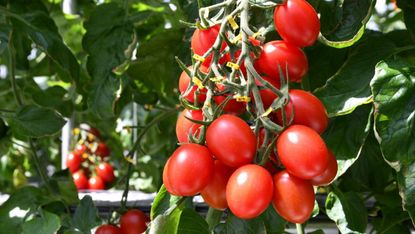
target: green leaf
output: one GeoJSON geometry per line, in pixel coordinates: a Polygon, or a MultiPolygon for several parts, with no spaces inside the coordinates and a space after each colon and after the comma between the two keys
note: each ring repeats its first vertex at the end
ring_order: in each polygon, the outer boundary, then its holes
{"type": "Polygon", "coordinates": [[[385,159],[395,170],[400,171],[401,166],[415,162],[415,145],[413,141],[415,134],[415,66],[406,62],[407,61],[399,59],[393,60],[380,61],[376,67],[376,73],[371,85],[374,98],[375,110],[374,116],[375,124],[375,130],[385,159]]]}
{"type": "Polygon", "coordinates": [[[217,234],[235,234],[244,233],[248,234],[267,233],[266,227],[264,222],[261,218],[256,218],[248,220],[240,219],[238,218],[230,212],[227,219],[225,223],[220,224],[215,227],[214,233],[217,234]]]}
{"type": "Polygon", "coordinates": [[[91,197],[87,194],[80,202],[80,203],[76,209],[75,213],[73,217],[73,226],[84,233],[90,233],[90,230],[100,224],[101,222],[100,218],[99,218],[97,209],[94,204],[91,197]]]}
{"type": "Polygon", "coordinates": [[[402,204],[404,208],[409,214],[412,220],[413,225],[415,226],[415,162],[414,162],[407,166],[406,165],[402,167],[397,176],[397,180],[401,197],[402,197],[402,204]]]}
{"type": "Polygon", "coordinates": [[[153,203],[151,207],[150,216],[152,220],[156,218],[157,216],[162,214],[165,212],[174,204],[181,198],[177,196],[170,195],[163,184],[154,199],[153,203]]]}
{"type": "Polygon", "coordinates": [[[49,181],[50,185],[51,188],[55,190],[56,193],[52,195],[57,196],[58,200],[63,200],[66,204],[71,205],[77,204],[79,203],[78,192],[74,183],[71,175],[68,170],[64,170],[56,172],[55,172],[52,176],[49,181]]]}
{"type": "Polygon", "coordinates": [[[317,10],[320,14],[321,30],[320,42],[332,47],[339,48],[349,47],[358,41],[364,33],[366,24],[371,16],[374,5],[376,1],[372,0],[346,0],[342,1],[313,1],[314,5],[317,5],[317,10]]]}
{"type": "Polygon", "coordinates": [[[41,1],[37,0],[30,1],[20,0],[9,1],[11,9],[14,14],[13,26],[14,30],[27,33],[33,42],[45,52],[61,70],[63,73],[62,79],[68,82],[72,80],[76,82],[79,80],[80,72],[79,64],[72,52],[68,48],[64,43],[53,20],[50,17],[46,8],[41,1]]]}
{"type": "Polygon", "coordinates": [[[24,135],[28,137],[41,137],[55,134],[64,126],[65,120],[56,111],[49,109],[32,105],[26,105],[19,108],[15,114],[14,118],[8,120],[11,127],[12,131],[20,135],[24,135]]]}
{"type": "Polygon", "coordinates": [[[119,96],[120,80],[115,73],[120,74],[123,72],[118,69],[122,64],[122,67],[129,67],[125,63],[130,60],[132,50],[135,46],[136,42],[133,25],[126,16],[125,10],[119,7],[114,3],[100,5],[95,8],[90,17],[84,24],[87,31],[82,41],[83,47],[88,53],[87,69],[93,81],[89,97],[88,104],[92,111],[100,117],[105,118],[109,118],[114,116],[114,103],[119,96]]]}
{"type": "Polygon", "coordinates": [[[328,127],[322,136],[328,147],[336,157],[338,164],[338,168],[337,177],[345,173],[346,171],[358,158],[366,138],[369,133],[371,124],[370,122],[372,105],[365,105],[360,107],[359,107],[352,113],[348,115],[335,117],[330,120],[328,127]]]}
{"type": "Polygon", "coordinates": [[[60,226],[60,220],[58,216],[52,213],[46,211],[42,211],[40,216],[34,218],[28,221],[23,224],[23,234],[51,234],[55,233],[59,230],[60,226]]]}
{"type": "Polygon", "coordinates": [[[35,103],[41,106],[46,107],[53,108],[57,110],[63,115],[67,117],[70,117],[72,113],[74,108],[73,104],[70,100],[66,100],[64,96],[68,93],[67,92],[63,87],[59,86],[53,86],[43,91],[40,90],[32,94],[32,97],[35,103]]]}
{"type": "Polygon", "coordinates": [[[356,193],[352,192],[348,192],[344,193],[338,190],[329,193],[327,197],[326,204],[326,212],[329,218],[335,222],[337,226],[341,233],[365,233],[366,228],[367,224],[367,211],[365,206],[362,200],[356,193]]]}
{"type": "Polygon", "coordinates": [[[402,9],[404,16],[404,20],[406,27],[409,31],[411,35],[412,40],[415,40],[415,2],[410,0],[397,0],[397,6],[401,9],[402,9]]]}
{"type": "Polygon", "coordinates": [[[375,72],[375,66],[378,61],[394,52],[395,46],[388,40],[376,33],[371,33],[364,41],[353,47],[348,58],[340,69],[331,77],[323,87],[316,90],[315,94],[324,104],[328,112],[329,116],[343,115],[352,112],[357,106],[372,102],[369,84],[375,72]]]}
{"type": "Polygon", "coordinates": [[[262,213],[260,217],[263,221],[265,225],[267,234],[276,234],[283,233],[287,224],[287,221],[280,216],[275,210],[271,204],[267,209],[267,210],[262,213]]]}

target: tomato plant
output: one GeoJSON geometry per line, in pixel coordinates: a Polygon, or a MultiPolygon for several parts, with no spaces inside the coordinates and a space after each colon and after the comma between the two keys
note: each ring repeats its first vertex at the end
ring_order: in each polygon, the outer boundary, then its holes
{"type": "Polygon", "coordinates": [[[83,161],[82,158],[81,154],[80,154],[76,151],[75,151],[68,154],[66,160],[66,165],[72,173],[78,170],[79,169],[82,162],[83,161]]]}
{"type": "Polygon", "coordinates": [[[190,134],[194,135],[198,133],[198,130],[201,125],[193,122],[191,120],[203,121],[203,115],[202,111],[198,110],[190,110],[184,109],[180,114],[177,120],[176,125],[176,135],[179,142],[188,142],[188,138],[190,134]]]}
{"type": "MultiPolygon", "coordinates": [[[[199,90],[197,85],[194,85],[191,87],[189,92],[187,92],[187,90],[191,82],[191,80],[188,74],[184,71],[183,71],[180,76],[179,81],[179,89],[181,94],[185,96],[182,96],[187,100],[192,103],[195,101],[195,93],[198,89],[198,93],[197,98],[198,102],[204,102],[206,98],[206,91],[205,89],[199,90]]],[[[189,71],[192,71],[192,67],[188,67],[189,71]]]]}
{"type": "Polygon", "coordinates": [[[338,166],[337,161],[335,157],[331,151],[329,151],[329,160],[327,168],[320,174],[310,180],[313,185],[320,186],[325,186],[329,184],[333,181],[336,176],[338,170],[338,166]]]}
{"type": "Polygon", "coordinates": [[[83,171],[78,171],[74,173],[73,172],[72,176],[75,185],[78,190],[87,189],[88,187],[88,179],[85,175],[83,171]]]}
{"type": "Polygon", "coordinates": [[[100,163],[96,168],[96,172],[99,177],[102,178],[103,181],[109,183],[113,182],[115,179],[114,170],[112,166],[108,163],[104,162],[102,163],[100,163]]]}
{"type": "Polygon", "coordinates": [[[120,220],[120,224],[121,232],[124,234],[140,234],[146,231],[147,229],[147,224],[150,220],[146,214],[140,210],[134,209],[130,209],[132,210],[129,210],[121,216],[120,220]]]}
{"type": "Polygon", "coordinates": [[[120,234],[122,233],[120,228],[111,224],[106,224],[99,226],[95,232],[95,234],[120,234]]]}
{"type": "Polygon", "coordinates": [[[103,179],[99,176],[92,176],[94,177],[90,177],[88,181],[88,189],[95,190],[101,190],[105,189],[105,183],[103,179]]]}

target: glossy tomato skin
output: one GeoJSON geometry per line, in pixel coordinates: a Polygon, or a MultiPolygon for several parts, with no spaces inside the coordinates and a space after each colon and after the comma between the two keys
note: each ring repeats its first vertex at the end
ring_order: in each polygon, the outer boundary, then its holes
{"type": "MultiPolygon", "coordinates": [[[[219,33],[220,29],[220,25],[215,25],[211,27],[206,29],[196,29],[193,34],[191,40],[191,47],[194,53],[198,55],[203,56],[213,45],[219,33]]],[[[210,54],[205,60],[202,64],[204,66],[209,67],[212,60],[213,54],[210,54]]],[[[224,63],[230,60],[230,58],[229,54],[226,54],[225,56],[219,59],[219,62],[224,63]]],[[[226,47],[226,43],[224,42],[223,42],[221,47],[221,51],[223,51],[226,47]]]]}
{"type": "Polygon", "coordinates": [[[81,155],[85,153],[87,153],[88,149],[86,145],[84,144],[79,144],[75,146],[75,152],[76,152],[81,155]]]}
{"type": "Polygon", "coordinates": [[[146,231],[147,229],[147,223],[151,221],[150,220],[148,216],[143,212],[137,209],[131,209],[122,215],[120,219],[120,228],[123,234],[140,234],[146,231]]]}
{"type": "Polygon", "coordinates": [[[284,170],[274,175],[273,179],[274,191],[272,202],[274,209],[285,219],[290,222],[295,223],[303,223],[309,218],[312,213],[314,206],[315,196],[312,184],[308,180],[304,180],[296,177],[284,170]]]}
{"type": "Polygon", "coordinates": [[[121,229],[116,226],[109,224],[105,224],[100,226],[96,229],[95,234],[122,234],[121,229]]]}
{"type": "Polygon", "coordinates": [[[261,74],[266,76],[270,79],[276,82],[280,82],[280,78],[279,67],[280,67],[285,79],[287,79],[286,75],[288,70],[288,79],[293,82],[301,82],[302,77],[307,73],[308,69],[308,61],[306,56],[302,50],[297,47],[286,42],[277,40],[278,41],[271,41],[263,45],[263,49],[261,54],[255,63],[255,67],[259,72],[261,74]]]}
{"type": "Polygon", "coordinates": [[[252,162],[256,152],[256,139],[255,135],[247,123],[240,118],[233,115],[226,114],[219,117],[211,123],[206,132],[206,142],[209,149],[215,157],[230,167],[238,167],[252,162]]]}
{"type": "Polygon", "coordinates": [[[244,219],[250,219],[258,216],[268,207],[272,199],[273,193],[273,186],[272,177],[266,169],[258,165],[252,164],[248,164],[237,169],[230,177],[226,189],[226,198],[230,209],[235,216],[244,219]]]}
{"type": "Polygon", "coordinates": [[[308,2],[304,0],[288,0],[283,4],[279,5],[275,8],[274,15],[274,21],[276,29],[280,36],[286,41],[294,45],[299,47],[303,47],[313,45],[317,38],[320,30],[320,22],[316,12],[312,6],[308,2]]]}
{"type": "Polygon", "coordinates": [[[289,173],[303,179],[310,179],[322,173],[327,167],[329,159],[329,153],[324,141],[317,132],[307,126],[301,125],[292,125],[282,132],[277,141],[276,145],[280,161],[285,167],[289,173]]]}
{"type": "Polygon", "coordinates": [[[99,177],[101,177],[104,182],[111,183],[115,180],[114,170],[110,163],[105,162],[101,162],[96,168],[96,172],[99,177]]]}
{"type": "MultiPolygon", "coordinates": [[[[286,121],[290,120],[294,108],[294,116],[292,124],[296,124],[303,125],[307,126],[313,129],[320,134],[326,130],[328,123],[328,116],[325,108],[321,101],[315,96],[309,92],[301,90],[293,89],[289,91],[290,101],[284,109],[286,114],[286,121]]],[[[282,117],[280,112],[277,112],[277,118],[280,123],[282,123],[282,117]]]]}
{"type": "Polygon", "coordinates": [[[226,199],[226,186],[229,179],[234,170],[233,168],[227,166],[220,161],[215,159],[214,166],[214,171],[213,175],[211,179],[205,188],[201,191],[201,195],[206,203],[210,206],[218,210],[224,210],[228,207],[226,199]]]}
{"type": "Polygon", "coordinates": [[[97,176],[92,176],[94,177],[89,178],[88,183],[88,189],[93,190],[104,190],[105,188],[105,183],[103,179],[101,177],[97,176]]]}
{"type": "MultiPolygon", "coordinates": [[[[229,100],[223,108],[223,110],[225,113],[237,115],[242,114],[245,110],[245,108],[246,106],[244,102],[240,102],[236,101],[237,100],[233,98],[229,100]]],[[[217,105],[220,105],[228,96],[233,94],[223,94],[225,95],[214,96],[214,100],[217,105]]],[[[225,86],[221,84],[217,84],[217,88],[220,92],[225,90],[225,86]]]]}
{"type": "Polygon", "coordinates": [[[176,134],[177,138],[180,143],[184,143],[189,142],[188,138],[190,131],[192,135],[193,135],[198,132],[198,130],[201,125],[193,122],[188,119],[192,119],[200,121],[203,121],[203,114],[202,110],[192,110],[184,109],[180,114],[177,120],[176,125],[176,134]]]}
{"type": "MultiPolygon", "coordinates": [[[[180,76],[179,81],[179,90],[182,95],[185,94],[189,85],[191,80],[188,74],[184,71],[183,71],[180,76]]],[[[195,93],[198,88],[198,86],[197,85],[193,85],[190,92],[186,95],[182,97],[184,98],[191,103],[194,103],[195,99],[195,93]]],[[[206,88],[201,89],[203,90],[199,90],[199,93],[197,97],[198,101],[198,103],[202,103],[205,101],[206,97],[206,92],[207,92],[206,88]]],[[[192,71],[192,66],[191,66],[187,68],[190,69],[188,70],[192,71]]]]}
{"type": "Polygon", "coordinates": [[[68,154],[66,158],[66,165],[69,169],[71,173],[73,173],[79,169],[82,162],[83,161],[82,158],[81,154],[75,151],[73,151],[68,154]]]}
{"type": "Polygon", "coordinates": [[[72,174],[72,176],[74,183],[78,190],[88,189],[88,180],[87,176],[83,173],[84,172],[80,170],[72,174]]]}
{"type": "Polygon", "coordinates": [[[109,156],[110,155],[110,151],[106,144],[102,142],[99,142],[97,147],[94,153],[98,156],[104,158],[109,156]]]}
{"type": "Polygon", "coordinates": [[[333,181],[336,176],[338,168],[338,166],[337,161],[334,155],[330,150],[329,153],[329,162],[327,167],[325,171],[321,174],[315,177],[314,177],[310,180],[313,185],[318,186],[325,186],[329,184],[333,181]]]}
{"type": "Polygon", "coordinates": [[[214,162],[212,156],[207,147],[200,145],[191,143],[182,145],[178,148],[176,150],[166,163],[163,173],[163,181],[166,186],[166,188],[170,193],[182,196],[192,196],[200,192],[209,182],[213,174],[214,168],[214,162]]]}

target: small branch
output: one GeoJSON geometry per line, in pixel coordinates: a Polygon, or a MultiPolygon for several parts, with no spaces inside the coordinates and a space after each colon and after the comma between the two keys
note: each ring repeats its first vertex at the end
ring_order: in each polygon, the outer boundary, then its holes
{"type": "Polygon", "coordinates": [[[302,224],[297,224],[299,223],[296,224],[297,234],[305,234],[305,232],[304,228],[302,224]]]}
{"type": "Polygon", "coordinates": [[[14,96],[19,107],[23,105],[23,103],[18,90],[17,87],[15,73],[16,60],[15,49],[13,45],[12,39],[13,37],[13,31],[12,29],[9,35],[8,51],[9,53],[9,67],[8,69],[9,73],[9,77],[11,84],[14,96]]]}

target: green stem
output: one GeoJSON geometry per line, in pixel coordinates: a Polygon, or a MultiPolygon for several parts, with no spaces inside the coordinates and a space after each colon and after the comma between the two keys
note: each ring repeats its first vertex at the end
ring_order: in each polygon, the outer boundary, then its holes
{"type": "Polygon", "coordinates": [[[297,234],[305,234],[304,226],[301,224],[296,223],[298,224],[296,224],[297,234]]]}
{"type": "Polygon", "coordinates": [[[34,144],[34,139],[30,139],[29,142],[30,148],[32,152],[33,156],[33,160],[35,165],[36,170],[37,170],[40,177],[43,183],[50,192],[54,192],[53,191],[48,182],[49,180],[46,174],[46,170],[44,166],[42,166],[42,165],[37,154],[35,145],[34,144]]]}
{"type": "Polygon", "coordinates": [[[22,106],[23,104],[22,100],[19,94],[16,82],[15,71],[16,60],[15,49],[13,45],[12,39],[13,37],[13,30],[10,31],[9,38],[8,48],[9,54],[9,77],[11,84],[14,96],[18,105],[18,106],[22,106]]]}
{"type": "Polygon", "coordinates": [[[210,207],[207,214],[206,219],[207,222],[209,226],[209,230],[212,231],[213,231],[214,227],[219,223],[220,223],[223,212],[224,211],[217,210],[211,207],[210,207]]]}

